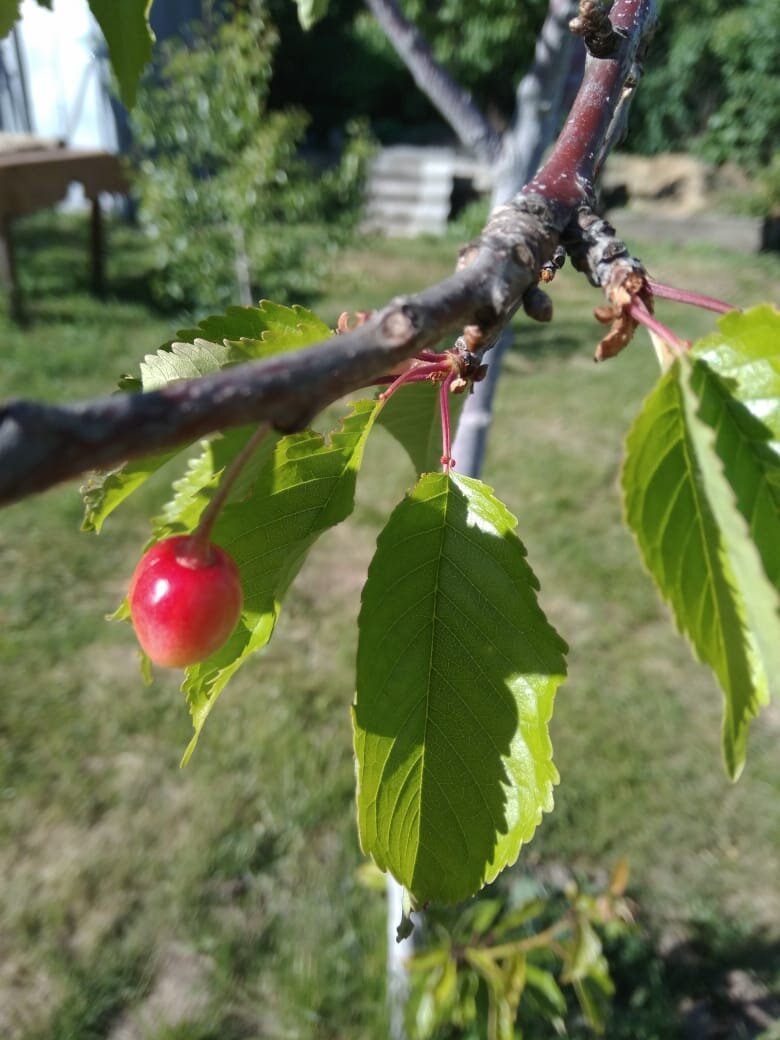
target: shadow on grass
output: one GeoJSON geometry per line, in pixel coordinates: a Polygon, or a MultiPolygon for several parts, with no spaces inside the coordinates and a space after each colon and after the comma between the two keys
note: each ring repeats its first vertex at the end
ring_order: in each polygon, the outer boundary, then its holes
{"type": "Polygon", "coordinates": [[[780,938],[765,931],[751,931],[741,923],[712,916],[689,924],[687,937],[665,952],[666,973],[670,992],[677,995],[683,1038],[721,1040],[756,1037],[780,1021],[780,938]]]}
{"type": "MultiPolygon", "coordinates": [[[[167,302],[155,294],[153,287],[155,268],[152,246],[141,228],[120,218],[104,217],[104,245],[105,253],[104,292],[102,296],[93,293],[90,242],[90,218],[88,213],[63,214],[49,211],[18,219],[14,224],[13,237],[21,306],[18,324],[25,327],[42,324],[92,322],[97,320],[106,306],[127,305],[141,307],[151,316],[171,321],[171,329],[194,326],[204,314],[221,313],[225,308],[217,304],[203,307],[173,301],[167,302]]],[[[294,297],[297,304],[312,309],[322,297],[322,293],[300,292],[294,297]]],[[[261,286],[257,291],[258,300],[265,296],[261,286]]]]}
{"type": "Polygon", "coordinates": [[[28,1034],[28,1040],[101,1040],[108,1035],[126,1010],[144,996],[151,984],[148,959],[143,953],[124,951],[113,945],[105,945],[86,964],[64,954],[59,966],[65,992],[64,998],[53,1017],[42,1030],[28,1034]]]}
{"type": "MultiPolygon", "coordinates": [[[[780,938],[714,915],[686,923],[684,936],[671,943],[642,929],[615,940],[606,939],[603,945],[616,989],[605,1032],[606,1040],[756,1040],[780,1020],[780,938]]],[[[577,1040],[592,1036],[586,1029],[575,1026],[570,1035],[577,1040]]],[[[541,1040],[530,1030],[528,1040],[541,1040]]]]}
{"type": "Polygon", "coordinates": [[[584,320],[569,320],[557,317],[550,325],[543,325],[522,319],[513,324],[514,338],[512,348],[505,361],[507,371],[524,371],[529,363],[535,364],[559,361],[580,354],[584,360],[590,360],[602,333],[602,327],[584,320]]]}
{"type": "MultiPolygon", "coordinates": [[[[92,282],[90,240],[90,221],[88,213],[66,214],[45,212],[16,220],[13,231],[15,258],[21,297],[22,322],[28,325],[43,322],[64,322],[81,320],[93,301],[98,308],[104,300],[92,294],[92,282]]],[[[152,293],[151,276],[153,264],[149,245],[140,229],[120,220],[104,217],[105,264],[105,301],[135,304],[161,315],[176,312],[161,306],[152,293]]]]}

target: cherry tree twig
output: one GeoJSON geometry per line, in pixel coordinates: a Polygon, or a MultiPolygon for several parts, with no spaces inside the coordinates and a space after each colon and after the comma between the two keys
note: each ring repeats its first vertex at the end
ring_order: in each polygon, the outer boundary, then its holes
{"type": "MultiPolygon", "coordinates": [[[[481,236],[462,251],[456,274],[422,292],[393,300],[359,328],[313,346],[270,359],[246,363],[197,379],[180,381],[150,393],[119,394],[78,404],[60,406],[16,399],[0,407],[0,503],[11,502],[85,472],[182,445],[220,429],[266,420],[282,433],[300,430],[330,402],[387,374],[396,364],[438,344],[452,330],[466,326],[479,331],[473,351],[480,355],[491,346],[522,303],[526,293],[536,287],[543,264],[549,264],[561,241],[574,252],[586,234],[579,215],[592,207],[596,174],[616,136],[635,85],[641,58],[655,23],[655,0],[616,0],[609,16],[619,38],[611,58],[588,58],[582,84],[565,126],[545,166],[514,199],[493,211],[481,236]]],[[[619,250],[610,259],[611,237],[601,228],[607,254],[591,269],[599,231],[589,225],[590,247],[580,249],[580,263],[592,282],[603,287],[612,303],[628,277],[637,277],[638,263],[619,250]]]]}

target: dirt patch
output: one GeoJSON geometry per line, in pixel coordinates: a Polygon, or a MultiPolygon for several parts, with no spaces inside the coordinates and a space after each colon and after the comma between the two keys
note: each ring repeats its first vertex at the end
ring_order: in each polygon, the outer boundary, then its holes
{"type": "Polygon", "coordinates": [[[7,948],[4,939],[0,935],[0,1035],[5,1040],[19,1040],[41,1028],[62,999],[62,989],[57,980],[31,957],[17,955],[7,948]]]}
{"type": "Polygon", "coordinates": [[[214,966],[212,959],[180,943],[172,942],[163,949],[159,957],[153,987],[145,1000],[135,1008],[125,1013],[111,1030],[108,1040],[142,1040],[157,1035],[165,1028],[170,1029],[198,1021],[207,1011],[210,999],[208,982],[214,966]]]}

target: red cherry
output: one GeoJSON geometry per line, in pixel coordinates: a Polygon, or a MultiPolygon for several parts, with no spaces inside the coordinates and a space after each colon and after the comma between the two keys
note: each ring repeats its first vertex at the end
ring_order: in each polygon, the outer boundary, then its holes
{"type": "Polygon", "coordinates": [[[204,660],[225,644],[237,624],[242,608],[243,598],[238,568],[230,556],[217,545],[200,546],[190,535],[169,538],[153,545],[139,561],[130,583],[129,602],[132,621],[141,647],[153,662],[164,667],[181,667],[204,660]]]}

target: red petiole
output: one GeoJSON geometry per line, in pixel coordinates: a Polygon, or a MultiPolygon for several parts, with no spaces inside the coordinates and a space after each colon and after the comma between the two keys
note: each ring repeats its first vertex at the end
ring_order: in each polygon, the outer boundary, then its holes
{"type": "Polygon", "coordinates": [[[644,302],[638,297],[634,297],[632,301],[627,307],[627,311],[634,320],[643,325],[667,343],[678,356],[684,354],[688,348],[689,344],[682,340],[671,330],[652,315],[644,302]]]}
{"type": "Polygon", "coordinates": [[[385,391],[379,395],[381,400],[386,401],[394,394],[399,387],[407,383],[421,381],[438,376],[444,377],[448,373],[453,372],[452,363],[447,355],[447,360],[439,360],[435,363],[421,363],[414,366],[397,376],[385,391]]]}
{"type": "Polygon", "coordinates": [[[188,540],[188,549],[192,550],[192,559],[208,560],[211,553],[210,544],[212,531],[218,515],[243,467],[270,430],[270,423],[263,422],[233,459],[226,470],[218,488],[202,515],[197,527],[188,540]]]}
{"type": "Polygon", "coordinates": [[[737,309],[732,305],[718,299],[697,293],[679,289],[648,279],[647,283],[648,287],[654,296],[672,301],[686,304],[724,314],[737,309]]]}
{"type": "Polygon", "coordinates": [[[440,386],[440,406],[442,426],[442,451],[441,462],[445,473],[449,473],[454,461],[451,456],[451,426],[449,404],[449,395],[450,387],[457,374],[453,367],[440,386]]]}

